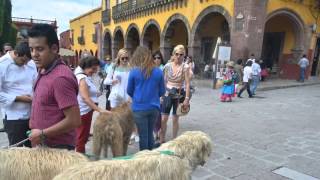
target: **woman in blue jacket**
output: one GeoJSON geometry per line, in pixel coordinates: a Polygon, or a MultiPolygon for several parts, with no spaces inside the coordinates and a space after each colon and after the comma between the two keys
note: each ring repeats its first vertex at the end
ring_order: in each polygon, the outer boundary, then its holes
{"type": "Polygon", "coordinates": [[[134,53],[131,60],[131,64],[132,68],[129,74],[128,84],[127,89],[127,93],[132,99],[132,108],[140,139],[139,145],[141,150],[147,149],[151,150],[153,148],[154,142],[153,132],[154,124],[158,116],[160,108],[160,97],[164,95],[165,91],[163,74],[161,70],[157,67],[153,60],[151,53],[147,48],[139,46],[134,53]]]}

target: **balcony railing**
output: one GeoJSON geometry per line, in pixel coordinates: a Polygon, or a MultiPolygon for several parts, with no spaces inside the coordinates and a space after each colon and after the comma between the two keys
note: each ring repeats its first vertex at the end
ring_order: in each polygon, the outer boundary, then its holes
{"type": "Polygon", "coordinates": [[[128,1],[121,3],[113,7],[112,8],[112,18],[116,21],[117,21],[128,16],[135,14],[152,9],[166,5],[181,2],[181,3],[188,0],[128,0],[128,1]]]}
{"type": "Polygon", "coordinates": [[[46,20],[38,19],[28,18],[12,17],[12,21],[17,22],[24,23],[39,24],[47,24],[55,26],[57,25],[57,22],[56,21],[46,20]]]}
{"type": "Polygon", "coordinates": [[[97,34],[92,34],[92,42],[96,44],[97,42],[97,34]]]}
{"type": "Polygon", "coordinates": [[[83,45],[85,44],[85,40],[83,36],[79,36],[81,37],[78,37],[78,44],[83,45]]]}
{"type": "Polygon", "coordinates": [[[109,25],[111,20],[111,10],[109,9],[105,9],[107,10],[102,11],[102,21],[104,25],[109,25]]]}

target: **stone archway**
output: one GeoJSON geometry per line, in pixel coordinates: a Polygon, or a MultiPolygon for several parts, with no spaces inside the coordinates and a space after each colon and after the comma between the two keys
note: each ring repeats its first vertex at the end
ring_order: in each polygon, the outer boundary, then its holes
{"type": "Polygon", "coordinates": [[[103,44],[103,58],[108,57],[106,56],[112,57],[112,42],[111,31],[110,33],[109,29],[106,29],[104,33],[103,44]]]}
{"type": "Polygon", "coordinates": [[[206,64],[213,63],[212,56],[217,39],[219,36],[222,40],[222,42],[230,43],[230,31],[231,17],[227,11],[221,6],[213,5],[215,6],[210,6],[203,10],[198,16],[192,28],[189,44],[190,44],[189,49],[189,54],[194,57],[195,63],[197,64],[196,73],[198,73],[206,64]]]}
{"type": "Polygon", "coordinates": [[[124,48],[124,40],[123,31],[121,27],[119,26],[115,28],[113,36],[114,37],[112,45],[112,55],[113,59],[115,59],[119,50],[123,48],[124,48]]]}
{"type": "Polygon", "coordinates": [[[153,52],[157,50],[159,50],[160,46],[160,35],[161,29],[160,31],[160,26],[156,20],[152,19],[145,24],[143,30],[141,34],[141,40],[140,44],[141,44],[146,47],[147,47],[153,52]]]}
{"type": "Polygon", "coordinates": [[[170,59],[173,48],[177,45],[180,44],[184,45],[187,51],[188,46],[189,36],[191,29],[188,21],[186,17],[180,14],[173,14],[167,21],[160,37],[160,49],[164,57],[165,62],[166,61],[170,59]]]}
{"type": "Polygon", "coordinates": [[[126,39],[125,44],[126,49],[128,50],[131,55],[132,55],[135,50],[139,45],[140,43],[139,30],[137,25],[133,23],[134,24],[130,24],[127,30],[125,38],[126,39]]]}
{"type": "Polygon", "coordinates": [[[291,79],[295,79],[299,71],[298,65],[296,65],[302,54],[307,51],[307,39],[308,35],[303,20],[293,11],[289,9],[281,9],[273,12],[268,15],[265,22],[265,26],[261,56],[265,63],[267,67],[271,69],[272,74],[278,75],[281,77],[291,79]],[[277,25],[281,23],[281,26],[277,25]]]}

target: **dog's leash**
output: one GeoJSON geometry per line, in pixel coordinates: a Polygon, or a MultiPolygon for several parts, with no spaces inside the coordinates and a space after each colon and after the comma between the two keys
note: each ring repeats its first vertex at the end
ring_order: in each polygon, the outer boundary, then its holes
{"type": "MultiPolygon", "coordinates": [[[[112,160],[127,160],[135,158],[134,157],[134,155],[130,155],[126,156],[123,156],[112,158],[112,160]]],[[[172,156],[176,156],[173,151],[167,150],[163,150],[165,151],[157,151],[161,153],[160,154],[168,155],[172,156]]]]}
{"type": "Polygon", "coordinates": [[[15,144],[3,147],[0,149],[7,149],[11,148],[16,147],[23,144],[29,140],[29,138],[27,138],[15,144]]]}
{"type": "Polygon", "coordinates": [[[16,147],[23,144],[29,140],[29,135],[31,134],[31,131],[30,130],[26,132],[26,134],[28,137],[28,138],[25,139],[19,142],[12,145],[2,147],[1,149],[8,149],[14,147],[16,147]]]}
{"type": "MultiPolygon", "coordinates": [[[[112,158],[112,160],[127,160],[134,159],[134,155],[128,155],[126,156],[121,156],[112,158]]],[[[176,156],[180,158],[180,157],[173,153],[175,152],[168,150],[165,150],[161,151],[157,151],[161,153],[160,154],[168,155],[172,156],[176,156]]],[[[85,156],[87,156],[89,158],[96,157],[95,155],[85,154],[85,156]]],[[[108,159],[104,158],[106,159],[100,159],[103,160],[110,160],[108,159]]]]}

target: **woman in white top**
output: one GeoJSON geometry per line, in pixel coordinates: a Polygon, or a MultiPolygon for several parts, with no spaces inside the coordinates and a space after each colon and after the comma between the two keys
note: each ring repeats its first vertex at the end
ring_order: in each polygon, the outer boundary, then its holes
{"type": "Polygon", "coordinates": [[[252,61],[250,61],[248,60],[245,66],[243,73],[243,85],[238,94],[238,98],[242,98],[241,96],[242,92],[246,89],[250,99],[251,98],[253,97],[251,92],[250,89],[250,79],[252,79],[252,70],[251,65],[252,67],[252,61]]]}
{"type": "Polygon", "coordinates": [[[162,118],[160,134],[160,143],[165,142],[165,139],[168,119],[171,109],[173,109],[172,116],[173,114],[173,139],[177,136],[179,128],[179,122],[178,124],[179,117],[176,112],[177,110],[178,103],[183,103],[184,106],[189,106],[190,92],[190,70],[188,65],[183,62],[185,55],[185,49],[183,45],[177,45],[174,49],[170,62],[167,63],[164,68],[164,75],[166,91],[164,98],[163,96],[162,111],[162,118]]]}
{"type": "Polygon", "coordinates": [[[76,76],[79,86],[79,93],[77,97],[79,105],[82,125],[76,129],[77,134],[76,151],[78,152],[85,153],[85,145],[88,140],[91,124],[93,111],[97,111],[101,113],[110,113],[110,111],[105,110],[99,107],[98,106],[98,97],[99,91],[93,82],[92,75],[98,71],[99,67],[99,61],[96,57],[92,56],[88,56],[81,59],[79,65],[75,70],[74,73],[76,76]]]}
{"type": "Polygon", "coordinates": [[[129,54],[127,50],[125,49],[120,49],[117,55],[115,62],[109,70],[109,71],[105,80],[104,79],[104,84],[107,85],[112,85],[111,90],[111,92],[108,99],[110,103],[111,108],[114,108],[127,101],[130,99],[129,95],[127,93],[127,87],[130,68],[129,65],[129,54]]]}

